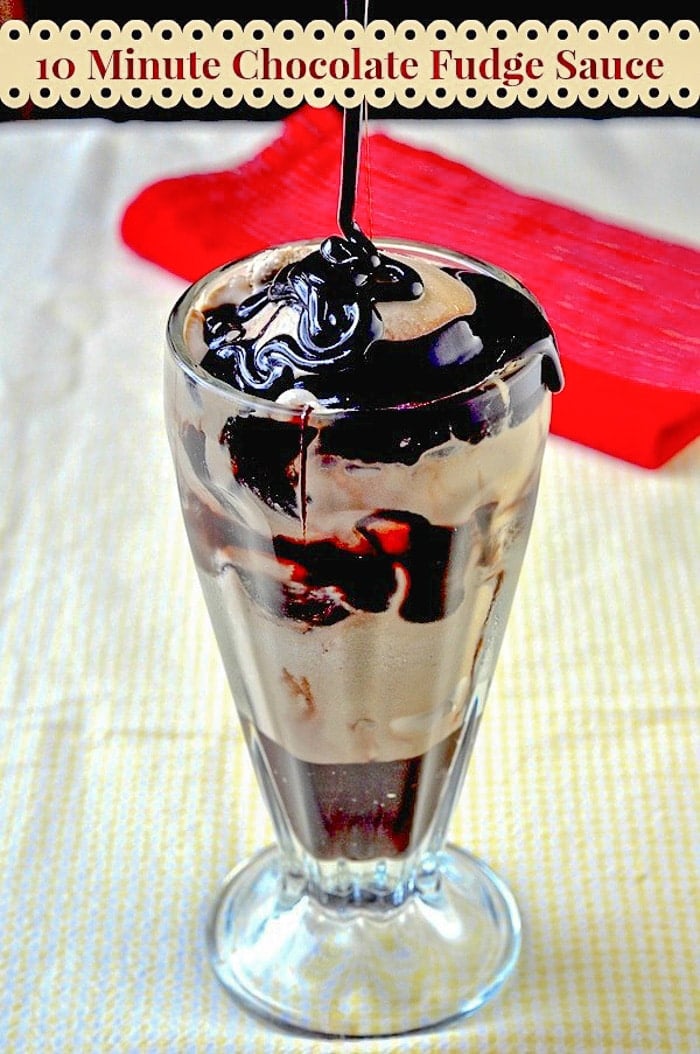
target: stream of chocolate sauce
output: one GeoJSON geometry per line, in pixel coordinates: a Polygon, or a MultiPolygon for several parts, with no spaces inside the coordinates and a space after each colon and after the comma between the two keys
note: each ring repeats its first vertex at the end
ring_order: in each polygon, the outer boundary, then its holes
{"type": "MultiPolygon", "coordinates": [[[[222,304],[204,312],[204,339],[209,349],[200,364],[208,373],[245,392],[273,401],[296,388],[294,419],[275,428],[287,432],[299,455],[299,470],[288,498],[280,481],[277,500],[298,517],[306,540],[308,503],[307,486],[308,448],[319,430],[309,422],[317,404],[330,408],[386,407],[398,404],[426,407],[419,421],[413,422],[412,443],[392,432],[393,420],[382,425],[385,436],[352,419],[338,421],[333,429],[320,429],[321,452],[357,456],[360,460],[414,462],[425,449],[446,440],[451,432],[474,443],[482,436],[478,424],[462,410],[455,421],[443,405],[428,414],[430,400],[465,390],[535,345],[542,346],[542,381],[554,392],[564,385],[557,353],[548,322],[526,291],[484,272],[453,269],[449,273],[473,289],[477,307],[469,319],[456,319],[437,331],[403,342],[384,341],[379,302],[417,300],[423,293],[423,280],[414,268],[381,252],[359,226],[355,215],[362,140],[368,104],[343,107],[342,151],[336,220],[340,234],[328,236],[315,251],[284,267],[263,287],[238,304],[222,304]],[[298,318],[295,331],[268,336],[268,322],[251,337],[246,336],[246,323],[271,306],[290,307],[298,318]]],[[[254,416],[227,421],[220,440],[229,446],[235,476],[240,472],[248,450],[254,454],[258,422],[254,416]]],[[[368,14],[363,0],[344,0],[345,17],[366,24],[368,14]]]]}

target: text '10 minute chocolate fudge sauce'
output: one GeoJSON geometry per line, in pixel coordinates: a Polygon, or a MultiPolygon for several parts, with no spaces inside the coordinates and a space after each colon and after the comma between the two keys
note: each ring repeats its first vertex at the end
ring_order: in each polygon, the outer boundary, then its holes
{"type": "Polygon", "coordinates": [[[407,243],[372,243],[353,221],[360,109],[346,113],[338,234],[315,243],[280,246],[223,267],[192,287],[176,316],[193,377],[213,378],[208,385],[181,384],[173,396],[180,425],[172,441],[187,528],[217,636],[253,755],[261,758],[270,795],[282,801],[297,841],[319,858],[367,859],[412,851],[426,838],[450,768],[467,729],[478,717],[513,595],[531,523],[553,392],[563,384],[554,337],[538,304],[518,282],[496,269],[448,251],[407,243]]]}

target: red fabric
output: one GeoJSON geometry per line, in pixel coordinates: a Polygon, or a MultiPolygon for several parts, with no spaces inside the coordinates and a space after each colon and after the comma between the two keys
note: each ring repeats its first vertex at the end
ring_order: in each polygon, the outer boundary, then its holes
{"type": "Polygon", "coordinates": [[[0,24],[10,20],[26,20],[25,6],[22,0],[0,0],[0,24]]]}
{"type": "MultiPolygon", "coordinates": [[[[555,203],[519,193],[445,157],[373,133],[365,140],[356,216],[371,237],[400,237],[439,244],[492,261],[519,277],[541,301],[557,336],[566,380],[565,390],[554,397],[552,432],[648,469],[659,467],[700,433],[700,251],[608,223],[555,203]]],[[[342,121],[339,111],[304,108],[285,119],[281,136],[258,155],[235,169],[165,179],[143,189],[125,208],[121,228],[123,239],[135,252],[188,281],[229,260],[282,241],[321,236],[336,231],[342,121]]]]}

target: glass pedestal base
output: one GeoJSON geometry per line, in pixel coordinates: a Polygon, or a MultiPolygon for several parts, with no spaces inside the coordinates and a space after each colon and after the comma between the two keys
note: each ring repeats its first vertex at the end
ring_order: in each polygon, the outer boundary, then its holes
{"type": "Polygon", "coordinates": [[[366,1038],[398,1035],[430,1029],[475,1012],[501,988],[517,961],[521,939],[520,915],[514,898],[501,879],[483,861],[452,845],[432,858],[435,868],[419,875],[399,904],[327,901],[312,894],[304,884],[285,881],[282,859],[276,847],[265,848],[230,874],[216,904],[207,933],[213,969],[226,990],[248,1010],[279,1027],[314,1036],[366,1038]]]}

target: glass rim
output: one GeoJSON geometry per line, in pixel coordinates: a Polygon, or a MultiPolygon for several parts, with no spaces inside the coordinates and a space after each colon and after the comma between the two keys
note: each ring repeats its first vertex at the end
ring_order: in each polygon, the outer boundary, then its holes
{"type": "MultiPolygon", "coordinates": [[[[226,382],[209,374],[190,358],[184,336],[184,322],[192,302],[213,278],[233,267],[279,246],[271,245],[226,262],[212,269],[186,287],[179,296],[168,315],[166,330],[166,345],[171,359],[197,387],[207,389],[238,408],[289,421],[298,421],[301,413],[309,423],[317,420],[326,424],[351,416],[390,414],[417,412],[468,399],[491,395],[493,388],[516,379],[536,360],[538,354],[530,349],[521,356],[493,370],[483,379],[456,391],[434,396],[420,402],[413,401],[379,406],[328,407],[314,402],[283,403],[237,389],[226,382]]],[[[443,263],[452,261],[457,265],[467,265],[471,270],[494,277],[523,293],[541,310],[541,306],[531,291],[515,276],[498,265],[445,246],[398,238],[377,238],[372,241],[380,250],[404,252],[434,263],[439,258],[443,263]]],[[[307,246],[311,249],[320,245],[329,235],[280,243],[291,248],[307,246]]]]}

